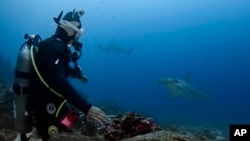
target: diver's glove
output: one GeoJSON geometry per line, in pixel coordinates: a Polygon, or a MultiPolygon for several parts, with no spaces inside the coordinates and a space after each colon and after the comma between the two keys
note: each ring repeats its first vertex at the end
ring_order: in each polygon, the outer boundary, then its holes
{"type": "Polygon", "coordinates": [[[82,74],[81,67],[78,65],[74,65],[74,68],[71,67],[69,68],[70,72],[70,76],[73,78],[78,78],[79,79],[84,83],[88,82],[89,80],[87,76],[82,74]]]}
{"type": "Polygon", "coordinates": [[[87,80],[89,80],[87,76],[82,74],[81,67],[79,65],[75,65],[74,68],[74,69],[76,72],[77,78],[78,78],[84,83],[89,81],[87,80]]]}
{"type": "Polygon", "coordinates": [[[74,69],[76,77],[77,76],[81,76],[82,74],[81,67],[78,65],[74,65],[74,69]]]}
{"type": "Polygon", "coordinates": [[[91,107],[88,112],[87,115],[89,117],[97,121],[101,124],[108,123],[108,118],[107,118],[105,113],[99,108],[95,106],[91,106],[91,107]]]}
{"type": "Polygon", "coordinates": [[[82,75],[78,78],[84,83],[85,83],[89,81],[88,77],[86,75],[82,75]]]}

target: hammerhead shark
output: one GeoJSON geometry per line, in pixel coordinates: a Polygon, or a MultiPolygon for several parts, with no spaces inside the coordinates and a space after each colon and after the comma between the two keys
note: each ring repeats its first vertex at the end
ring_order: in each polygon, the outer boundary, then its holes
{"type": "Polygon", "coordinates": [[[186,98],[197,101],[198,100],[205,100],[211,98],[209,97],[211,96],[206,93],[201,91],[193,86],[192,87],[189,83],[189,73],[188,71],[185,75],[184,79],[180,79],[166,78],[161,78],[157,80],[158,85],[159,84],[163,84],[168,88],[169,88],[171,93],[170,97],[177,97],[177,96],[186,98]]]}
{"type": "Polygon", "coordinates": [[[121,47],[115,44],[114,45],[114,40],[112,40],[109,44],[105,45],[98,45],[98,48],[105,51],[107,55],[108,54],[111,52],[122,53],[126,53],[127,55],[131,55],[130,54],[135,48],[136,47],[126,49],[126,48],[121,47]]]}

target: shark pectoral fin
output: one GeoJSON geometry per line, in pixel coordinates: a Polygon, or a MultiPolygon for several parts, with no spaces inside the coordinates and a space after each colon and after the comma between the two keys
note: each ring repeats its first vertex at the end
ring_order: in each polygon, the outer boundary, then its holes
{"type": "Polygon", "coordinates": [[[136,47],[134,47],[127,50],[127,54],[129,57],[130,54],[136,47]]]}
{"type": "Polygon", "coordinates": [[[130,54],[131,53],[127,52],[127,55],[130,56],[130,54]]]}
{"type": "Polygon", "coordinates": [[[173,97],[179,96],[180,95],[180,91],[176,86],[167,84],[166,85],[169,89],[170,91],[170,95],[168,96],[172,98],[173,97]]]}

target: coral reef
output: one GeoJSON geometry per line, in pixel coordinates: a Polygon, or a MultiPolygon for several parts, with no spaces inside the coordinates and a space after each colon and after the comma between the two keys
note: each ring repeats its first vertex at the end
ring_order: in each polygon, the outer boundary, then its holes
{"type": "Polygon", "coordinates": [[[0,132],[0,141],[13,141],[17,135],[17,132],[12,129],[5,129],[1,127],[0,132]]]}
{"type": "Polygon", "coordinates": [[[82,135],[91,136],[97,136],[98,134],[98,129],[100,126],[100,124],[96,121],[92,119],[83,119],[88,117],[83,117],[82,127],[81,125],[80,130],[82,135]]]}
{"type": "MultiPolygon", "coordinates": [[[[76,141],[80,140],[89,141],[106,141],[104,140],[114,141],[118,140],[123,141],[191,141],[225,141],[227,140],[223,134],[219,131],[215,129],[211,128],[204,127],[196,128],[188,128],[181,126],[179,126],[174,123],[167,125],[163,128],[163,126],[158,126],[153,119],[146,115],[142,116],[134,112],[130,112],[123,114],[125,110],[121,109],[115,102],[105,101],[99,105],[109,114],[110,122],[104,125],[101,125],[97,122],[82,115],[75,126],[72,130],[72,133],[65,133],[63,132],[55,136],[51,137],[50,141],[76,141]]],[[[7,141],[14,140],[18,133],[14,130],[13,101],[13,93],[11,89],[11,85],[6,82],[0,80],[0,141],[7,141]]]]}
{"type": "Polygon", "coordinates": [[[9,83],[13,80],[14,76],[14,70],[11,63],[10,58],[5,58],[3,54],[0,54],[0,63],[2,66],[0,70],[0,130],[1,128],[8,129],[12,129],[14,128],[14,124],[13,105],[13,93],[11,89],[11,84],[9,83]]]}
{"type": "Polygon", "coordinates": [[[152,118],[146,118],[138,115],[137,116],[135,112],[129,112],[128,114],[124,116],[122,115],[118,115],[113,117],[112,121],[108,124],[101,127],[99,129],[101,135],[104,136],[104,139],[112,141],[115,140],[119,140],[125,138],[132,137],[137,135],[144,134],[154,131],[158,131],[161,130],[160,127],[156,126],[152,118]]]}
{"type": "Polygon", "coordinates": [[[3,81],[1,81],[0,86],[0,127],[6,129],[14,129],[14,123],[13,106],[13,92],[11,90],[11,85],[7,84],[7,82],[3,81]]]}

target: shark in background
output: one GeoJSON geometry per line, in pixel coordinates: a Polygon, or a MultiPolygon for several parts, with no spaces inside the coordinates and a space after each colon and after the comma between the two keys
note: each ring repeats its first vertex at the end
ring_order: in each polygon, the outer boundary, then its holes
{"type": "Polygon", "coordinates": [[[184,79],[180,79],[166,78],[161,78],[157,80],[158,85],[159,84],[163,84],[169,89],[171,93],[169,97],[182,97],[187,98],[191,100],[197,101],[202,100],[206,100],[210,99],[211,95],[208,94],[194,87],[189,84],[189,77],[190,73],[188,71],[185,75],[184,79]]]}
{"type": "Polygon", "coordinates": [[[111,52],[116,53],[124,53],[128,55],[128,57],[131,53],[136,47],[128,48],[124,48],[115,44],[113,39],[109,44],[105,45],[101,44],[102,45],[98,45],[98,49],[102,50],[106,52],[106,54],[110,54],[111,52]]]}

